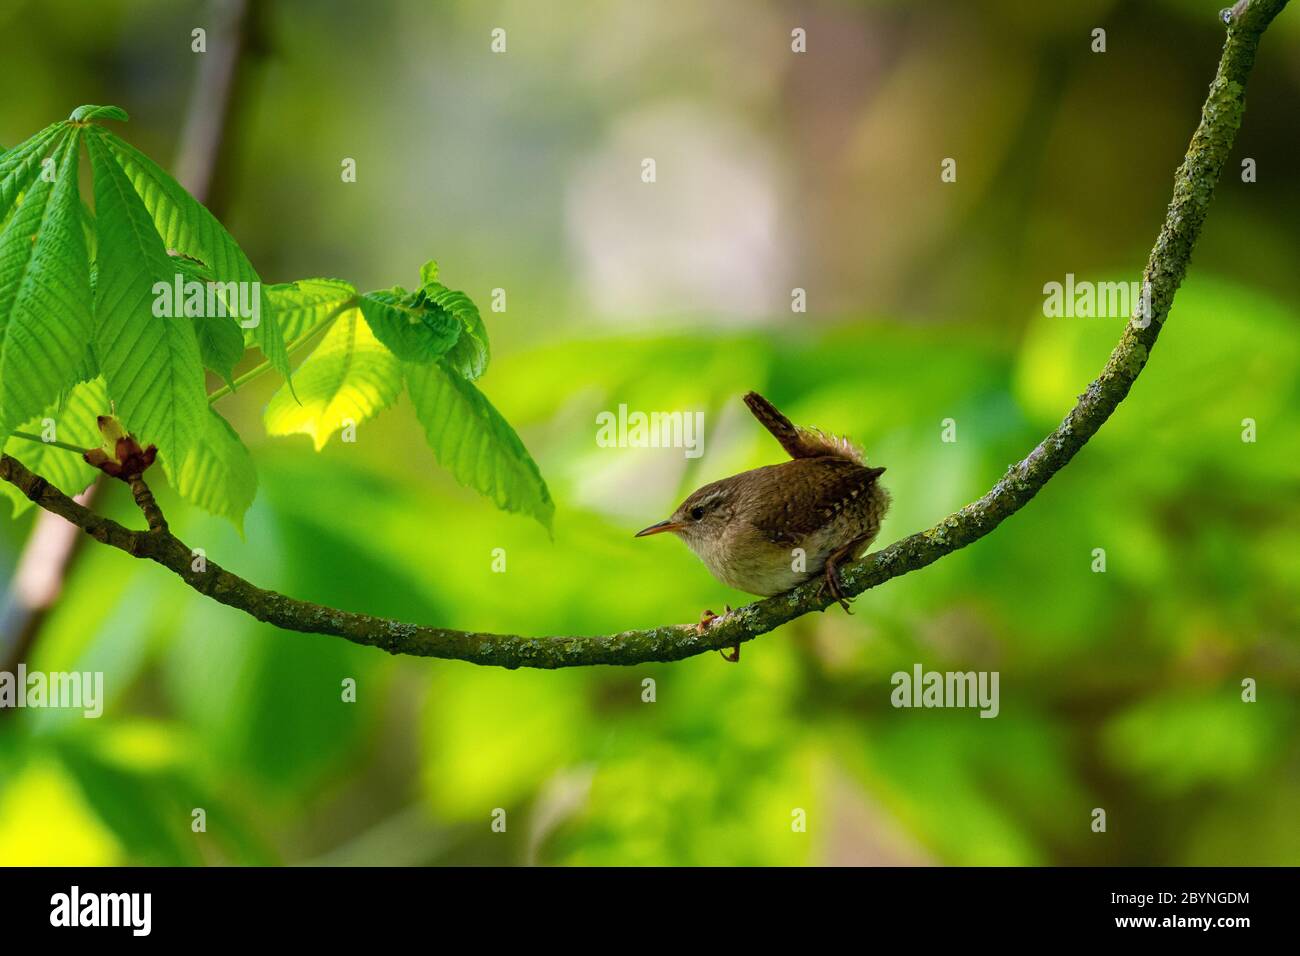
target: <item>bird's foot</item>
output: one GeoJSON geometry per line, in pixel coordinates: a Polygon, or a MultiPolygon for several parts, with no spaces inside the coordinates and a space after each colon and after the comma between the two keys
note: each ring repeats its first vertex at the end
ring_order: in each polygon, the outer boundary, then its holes
{"type": "Polygon", "coordinates": [[[852,614],[850,599],[843,593],[837,563],[833,559],[827,561],[823,584],[818,593],[824,595],[828,592],[833,599],[842,607],[847,614],[852,614]]]}
{"type": "MultiPolygon", "coordinates": [[[[696,626],[697,634],[702,636],[711,624],[720,617],[707,609],[702,612],[700,620],[696,626]]],[[[724,660],[731,662],[738,662],[740,657],[740,644],[738,643],[730,648],[720,648],[719,651],[724,660]],[[729,655],[726,651],[733,652],[729,655]]],[[[730,613],[732,609],[729,605],[725,605],[724,615],[730,613]]]]}

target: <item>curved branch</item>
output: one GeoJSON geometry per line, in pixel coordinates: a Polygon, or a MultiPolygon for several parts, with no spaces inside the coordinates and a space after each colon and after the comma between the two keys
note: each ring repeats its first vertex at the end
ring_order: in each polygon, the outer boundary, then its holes
{"type": "MultiPolygon", "coordinates": [[[[1215,188],[1241,123],[1246,85],[1261,35],[1288,0],[1243,0],[1222,15],[1229,30],[1219,66],[1183,164],[1176,173],[1173,198],[1143,276],[1149,290],[1149,318],[1130,321],[1104,368],[1060,424],[984,496],[925,531],[914,534],[841,569],[844,593],[852,596],[927,565],[983,537],[1026,504],[1058,470],[1064,467],[1119,406],[1145,365],[1184,276],[1215,188]]],[[[819,582],[812,581],[782,595],[752,603],[715,620],[702,634],[695,625],[672,625],[608,635],[532,637],[460,631],[419,625],[312,604],[258,587],[208,561],[201,561],[170,531],[143,483],[135,496],[148,517],[150,531],[133,531],[80,505],[8,455],[0,459],[0,478],[11,482],[36,504],[71,521],[96,540],[167,567],[200,593],[283,629],[332,635],[399,654],[461,660],[478,664],[538,668],[672,661],[744,643],[799,616],[827,607],[832,599],[819,595],[819,582]]]]}

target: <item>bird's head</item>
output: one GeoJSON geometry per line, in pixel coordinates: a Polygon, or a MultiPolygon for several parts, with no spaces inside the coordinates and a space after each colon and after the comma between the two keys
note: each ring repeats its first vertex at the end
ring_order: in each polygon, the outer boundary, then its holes
{"type": "Polygon", "coordinates": [[[679,536],[692,550],[699,551],[702,544],[720,539],[725,529],[734,516],[738,492],[734,478],[711,483],[702,487],[690,495],[673,513],[669,518],[648,527],[636,533],[636,538],[670,531],[679,536]]]}

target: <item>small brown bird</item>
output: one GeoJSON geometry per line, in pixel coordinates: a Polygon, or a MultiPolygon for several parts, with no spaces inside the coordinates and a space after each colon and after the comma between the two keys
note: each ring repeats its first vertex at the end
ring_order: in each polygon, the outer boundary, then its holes
{"type": "Polygon", "coordinates": [[[743,399],[756,417],[776,438],[793,460],[748,471],[703,486],[688,497],[669,518],[636,533],[638,537],[670,531],[682,539],[720,581],[732,587],[765,597],[781,593],[819,574],[825,574],[825,586],[846,611],[850,608],[839,581],[838,564],[858,558],[876,537],[891,499],[877,479],[886,468],[867,466],[862,452],[847,441],[816,430],[796,427],[766,399],[752,391],[743,399]]]}

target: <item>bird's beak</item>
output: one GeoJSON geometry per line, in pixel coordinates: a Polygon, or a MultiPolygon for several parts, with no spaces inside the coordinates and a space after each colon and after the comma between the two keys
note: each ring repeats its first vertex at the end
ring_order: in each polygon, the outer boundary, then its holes
{"type": "Polygon", "coordinates": [[[683,526],[669,519],[650,526],[636,533],[634,536],[639,537],[678,530],[683,526]]]}

